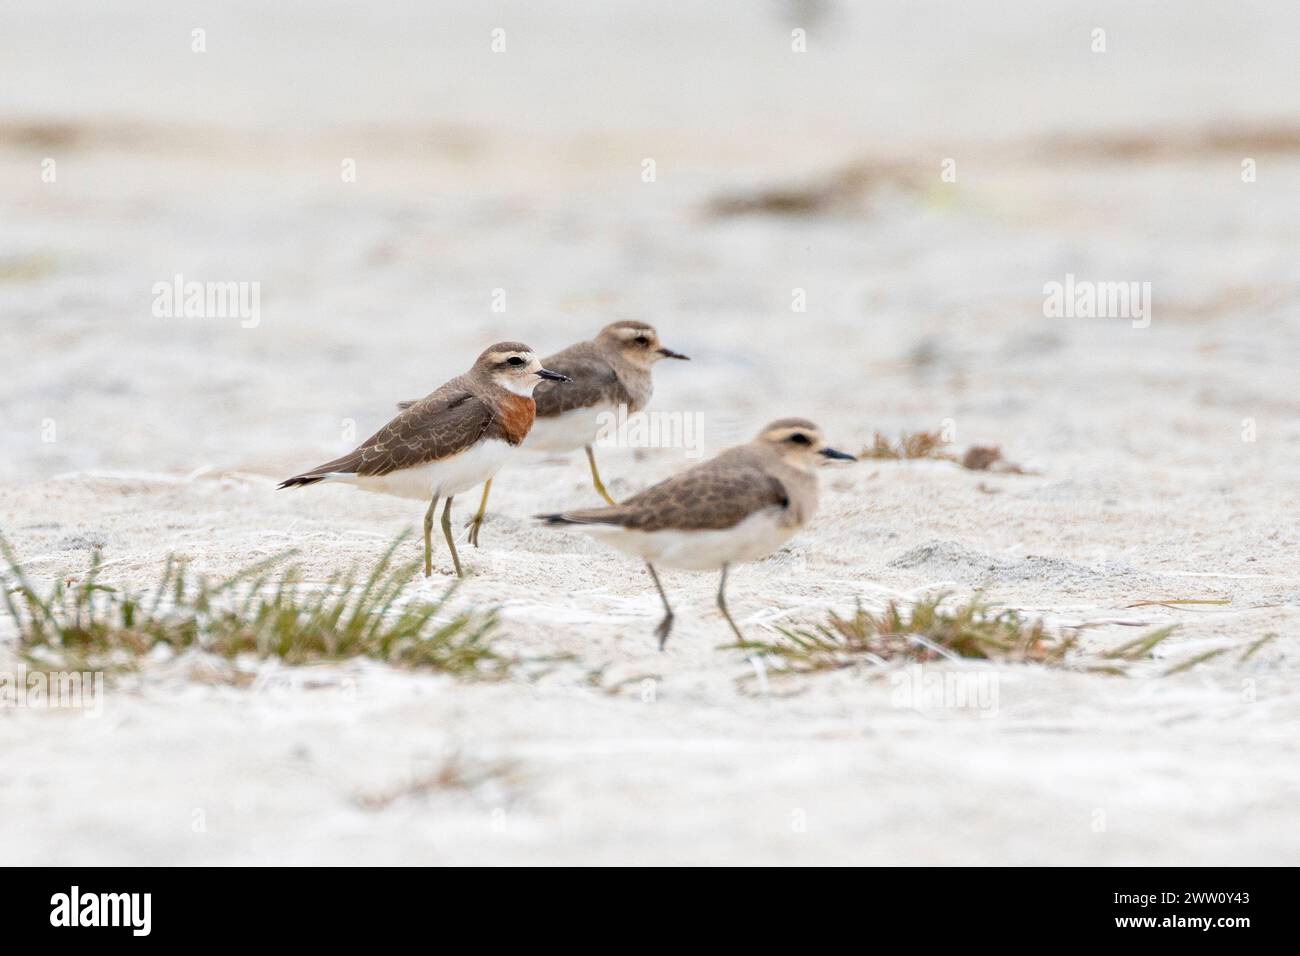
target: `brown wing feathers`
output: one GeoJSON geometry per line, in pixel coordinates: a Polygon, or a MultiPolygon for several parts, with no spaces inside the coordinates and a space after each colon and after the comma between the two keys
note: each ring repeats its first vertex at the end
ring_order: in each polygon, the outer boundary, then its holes
{"type": "Polygon", "coordinates": [[[493,424],[493,411],[482,399],[453,381],[424,399],[414,402],[354,451],[282,482],[280,488],[317,483],[336,473],[353,474],[364,476],[383,476],[397,470],[445,458],[464,450],[480,440],[493,424]]]}
{"type": "Polygon", "coordinates": [[[563,513],[539,516],[551,524],[608,524],[646,532],[664,530],[723,530],[734,526],[752,514],[770,507],[786,507],[789,502],[788,494],[779,480],[755,466],[738,467],[733,463],[721,468],[715,460],[653,486],[616,506],[576,510],[563,513]]]}
{"type": "Polygon", "coordinates": [[[547,368],[567,376],[572,380],[566,383],[542,382],[534,392],[538,417],[553,417],[574,409],[593,407],[605,404],[630,404],[631,400],[615,372],[591,342],[583,342],[546,358],[543,363],[547,368]]]}

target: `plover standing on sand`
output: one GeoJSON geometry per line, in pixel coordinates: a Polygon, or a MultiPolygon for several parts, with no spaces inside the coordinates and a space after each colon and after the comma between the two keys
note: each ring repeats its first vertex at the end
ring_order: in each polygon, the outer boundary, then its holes
{"type": "MultiPolygon", "coordinates": [[[[617,504],[604,487],[596,463],[593,448],[606,414],[617,414],[619,406],[625,406],[629,415],[640,411],[648,404],[653,392],[652,365],[665,358],[688,360],[687,356],[662,346],[655,328],[643,322],[628,320],[606,325],[593,340],[580,342],[544,359],[545,367],[567,376],[572,384],[558,385],[542,382],[535,394],[537,418],[523,445],[528,449],[551,452],[570,452],[585,448],[595,489],[610,505],[617,504]]],[[[469,539],[476,547],[491,488],[490,479],[485,485],[478,512],[471,521],[469,539]]]]}
{"type": "Polygon", "coordinates": [[[619,505],[537,516],[553,525],[575,525],[619,551],[644,560],[665,608],[665,615],[656,629],[661,651],[670,633],[674,615],[654,565],[692,570],[722,570],[716,603],[739,641],[745,640],[727,609],[725,593],[728,569],[735,562],[758,560],[779,548],[811,520],[817,506],[817,466],[825,459],[857,460],[852,455],[829,448],[818,426],[803,418],[784,418],[767,425],[751,443],[730,449],[717,457],[640,492],[619,505]]]}
{"type": "Polygon", "coordinates": [[[424,519],[425,576],[432,575],[431,534],[434,512],[439,499],[445,498],[442,527],[458,577],[463,574],[450,528],[450,512],[454,496],[490,479],[526,437],[535,418],[534,388],[542,381],[569,382],[563,374],[544,368],[528,345],[503,341],[484,350],[468,373],[458,376],[409,406],[354,451],[280,483],[280,488],[341,479],[366,489],[417,497],[433,496],[424,519]]]}

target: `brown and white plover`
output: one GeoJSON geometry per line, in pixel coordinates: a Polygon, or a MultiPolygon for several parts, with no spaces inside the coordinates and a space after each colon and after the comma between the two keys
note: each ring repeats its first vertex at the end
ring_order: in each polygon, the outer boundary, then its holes
{"type": "Polygon", "coordinates": [[[625,554],[644,559],[666,612],[656,630],[662,650],[671,629],[674,615],[654,565],[692,570],[722,570],[716,603],[739,641],[745,640],[727,609],[725,593],[728,569],[734,563],[760,559],[782,546],[811,519],[818,505],[816,467],[826,459],[856,460],[853,456],[829,447],[817,425],[803,418],[784,418],[767,425],[752,442],[725,451],[717,457],[640,492],[619,505],[537,516],[552,525],[574,525],[625,554]]]}
{"type": "Polygon", "coordinates": [[[391,421],[352,452],[280,483],[280,488],[337,480],[347,481],[365,489],[421,497],[432,495],[424,520],[425,576],[432,574],[431,531],[437,500],[445,498],[442,527],[458,577],[463,573],[450,528],[450,512],[454,496],[492,478],[528,434],[535,417],[534,388],[544,380],[567,384],[568,376],[545,368],[529,347],[518,342],[502,342],[485,349],[469,372],[454,378],[419,401],[411,402],[391,421]]]}
{"type": "MultiPolygon", "coordinates": [[[[647,323],[627,319],[606,325],[593,340],[580,342],[544,359],[544,366],[568,377],[572,384],[558,385],[541,382],[534,396],[537,405],[536,420],[523,445],[526,449],[559,453],[585,449],[595,490],[611,505],[616,503],[607,491],[597,468],[593,447],[607,415],[616,414],[622,405],[630,415],[643,410],[653,395],[652,365],[665,358],[688,360],[688,356],[661,346],[657,331],[647,323]]],[[[476,547],[491,488],[490,479],[485,485],[479,509],[470,523],[469,541],[476,547]]]]}

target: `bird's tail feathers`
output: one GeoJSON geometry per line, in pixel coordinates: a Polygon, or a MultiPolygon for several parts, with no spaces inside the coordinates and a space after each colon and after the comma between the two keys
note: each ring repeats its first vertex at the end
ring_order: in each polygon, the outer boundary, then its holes
{"type": "Polygon", "coordinates": [[[332,478],[350,475],[356,473],[361,460],[356,450],[340,458],[327,462],[308,471],[284,480],[277,486],[277,490],[298,486],[304,486],[314,484],[332,478]]]}
{"type": "Polygon", "coordinates": [[[311,485],[325,480],[330,476],[327,474],[312,474],[308,473],[295,476],[284,480],[277,485],[277,490],[282,490],[290,487],[311,485]]]}
{"type": "Polygon", "coordinates": [[[550,526],[565,525],[608,524],[620,524],[622,517],[622,508],[616,507],[583,509],[559,513],[541,514],[533,516],[550,526]]]}

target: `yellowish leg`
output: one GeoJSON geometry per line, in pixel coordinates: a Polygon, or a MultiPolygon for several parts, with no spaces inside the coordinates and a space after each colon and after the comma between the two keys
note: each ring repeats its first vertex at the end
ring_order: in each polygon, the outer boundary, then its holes
{"type": "Polygon", "coordinates": [[[432,499],[424,519],[423,529],[424,535],[424,573],[426,577],[431,576],[432,567],[431,560],[431,534],[435,509],[438,500],[436,496],[432,499]]]}
{"type": "Polygon", "coordinates": [[[717,599],[717,605],[736,636],[738,643],[744,645],[746,641],[742,633],[730,615],[726,602],[725,592],[728,569],[728,565],[723,564],[717,599]]]}
{"type": "Polygon", "coordinates": [[[450,515],[453,497],[447,497],[442,516],[441,524],[453,561],[457,577],[464,577],[452,533],[450,515]]]}
{"type": "Polygon", "coordinates": [[[475,548],[479,547],[479,531],[483,522],[493,480],[489,479],[485,483],[480,505],[476,514],[469,524],[470,530],[468,540],[475,548]]]}
{"type": "Polygon", "coordinates": [[[609,494],[604,485],[599,474],[592,446],[585,446],[586,454],[588,458],[595,490],[601,495],[608,504],[613,505],[618,504],[609,494]]]}

